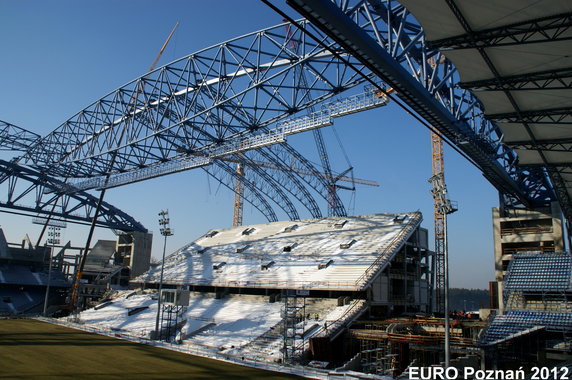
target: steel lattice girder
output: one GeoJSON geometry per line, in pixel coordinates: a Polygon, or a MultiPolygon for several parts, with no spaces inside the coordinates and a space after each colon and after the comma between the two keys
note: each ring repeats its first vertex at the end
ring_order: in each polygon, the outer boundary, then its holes
{"type": "Polygon", "coordinates": [[[545,89],[555,90],[572,89],[572,68],[567,68],[563,69],[559,69],[542,71],[518,75],[503,76],[499,78],[491,78],[483,80],[468,81],[459,83],[460,88],[471,89],[474,91],[519,91],[545,89]]]}
{"type": "MultiPolygon", "coordinates": [[[[72,194],[62,194],[63,183],[45,174],[20,165],[14,162],[0,160],[0,186],[6,186],[6,198],[0,201],[0,208],[9,209],[11,213],[34,216],[41,214],[62,218],[78,224],[90,224],[97,204],[97,198],[85,192],[79,192],[72,194]],[[33,205],[31,206],[20,203],[33,197],[33,205]]],[[[104,202],[97,222],[98,226],[124,231],[136,231],[147,232],[147,229],[129,215],[109,204],[104,202]]]]}
{"type": "MultiPolygon", "coordinates": [[[[234,156],[233,161],[242,163],[243,167],[248,168],[246,172],[247,178],[251,178],[251,182],[260,190],[252,195],[257,196],[261,193],[266,194],[271,201],[278,204],[286,213],[291,220],[299,219],[298,213],[286,194],[281,190],[284,189],[308,209],[313,218],[320,218],[322,214],[314,198],[307,189],[306,184],[323,196],[327,193],[327,179],[320,175],[317,169],[296,150],[287,143],[283,142],[269,147],[264,147],[246,152],[240,155],[234,156]],[[295,158],[308,174],[304,175],[299,171],[294,171],[284,164],[289,159],[295,158]],[[267,174],[267,168],[260,166],[259,162],[271,163],[276,169],[267,174]],[[265,191],[263,187],[271,187],[270,191],[265,191]],[[251,156],[261,158],[251,160],[251,156]]],[[[212,115],[210,121],[217,124],[223,123],[216,115],[212,115]]],[[[345,208],[341,205],[336,216],[346,216],[345,208]]],[[[229,127],[231,133],[238,135],[241,131],[233,127],[229,127]]],[[[261,127],[262,132],[269,132],[268,127],[261,127]]],[[[225,183],[226,187],[234,188],[231,184],[225,183]]],[[[213,171],[206,171],[213,176],[213,171]]],[[[262,213],[270,214],[269,210],[262,213]]],[[[258,201],[263,205],[268,203],[258,201]]],[[[213,136],[206,136],[207,140],[213,136]]],[[[222,183],[222,178],[217,179],[222,183]]],[[[210,141],[211,145],[216,141],[210,141]]],[[[238,107],[231,102],[232,106],[238,107]]],[[[198,111],[202,111],[201,106],[198,111]]],[[[249,123],[254,122],[249,119],[249,123]]],[[[338,202],[342,204],[338,197],[338,202]]],[[[251,203],[248,197],[247,201],[251,203]]]]}
{"type": "Polygon", "coordinates": [[[454,66],[443,55],[426,44],[423,32],[416,19],[399,3],[389,0],[349,1],[343,0],[289,0],[288,3],[316,24],[396,90],[399,97],[410,107],[440,131],[442,135],[466,154],[481,170],[486,178],[502,193],[508,193],[527,206],[544,205],[555,197],[551,185],[545,176],[536,175],[525,168],[519,167],[516,153],[510,148],[502,144],[502,131],[493,123],[485,119],[482,104],[468,91],[459,87],[459,76],[454,66]]]}
{"type": "MultiPolygon", "coordinates": [[[[22,157],[27,163],[56,176],[82,178],[138,171],[160,163],[187,157],[217,143],[222,144],[239,136],[252,136],[265,132],[275,123],[357,85],[373,74],[361,61],[353,57],[312,25],[303,22],[304,27],[320,38],[332,49],[327,49],[295,28],[280,25],[222,43],[195,53],[154,71],[120,88],[81,111],[39,142],[22,157]],[[306,84],[300,80],[300,71],[305,73],[306,84]],[[296,40],[296,50],[289,46],[291,40],[296,40]],[[111,166],[111,155],[116,154],[115,164],[111,166]]],[[[434,122],[448,140],[458,145],[483,171],[485,175],[499,190],[515,195],[524,203],[545,203],[550,196],[545,181],[533,182],[519,166],[514,152],[500,143],[502,135],[497,127],[484,119],[481,104],[467,91],[457,87],[458,75],[455,68],[443,55],[426,47],[421,27],[402,6],[391,1],[372,1],[354,3],[343,1],[343,7],[358,30],[385,53],[386,64],[400,74],[396,77],[384,76],[403,98],[407,98],[424,117],[434,122]]]]}
{"type": "Polygon", "coordinates": [[[40,139],[40,136],[34,133],[16,126],[10,123],[0,120],[0,150],[17,151],[25,152],[40,139]]]}
{"type": "Polygon", "coordinates": [[[201,51],[158,69],[117,90],[81,111],[43,139],[24,156],[26,162],[63,177],[87,177],[134,170],[199,150],[214,141],[221,143],[239,135],[260,133],[261,129],[362,82],[363,78],[315,43],[309,41],[296,30],[286,36],[283,24],[229,41],[201,51]],[[295,66],[302,66],[310,79],[307,88],[301,88],[295,75],[295,66]],[[288,39],[299,39],[298,54],[288,47],[288,39]],[[110,167],[111,154],[117,152],[116,164],[110,167]],[[123,135],[123,141],[117,141],[123,135]]]}
{"type": "Polygon", "coordinates": [[[571,38],[567,31],[572,25],[572,13],[565,13],[557,15],[535,19],[494,28],[479,31],[439,40],[431,41],[429,44],[431,48],[438,49],[464,49],[506,46],[527,43],[535,43],[551,41],[567,40],[571,38]]]}
{"type": "MultiPolygon", "coordinates": [[[[252,82],[251,74],[264,72],[276,66],[279,73],[256,83],[249,83],[258,104],[245,108],[245,96],[232,96],[235,91],[229,86],[224,86],[224,91],[233,93],[220,95],[220,84],[230,78],[217,72],[218,78],[210,79],[211,72],[193,75],[206,79],[198,81],[208,83],[199,96],[195,96],[197,91],[189,86],[169,99],[157,88],[175,86],[166,79],[167,73],[178,72],[172,67],[167,67],[158,73],[159,80],[146,90],[144,84],[150,83],[147,77],[140,78],[126,106],[125,89],[119,89],[113,96],[112,100],[103,99],[77,115],[31,150],[24,158],[29,162],[63,177],[76,177],[107,174],[112,149],[105,150],[105,146],[114,146],[122,128],[130,129],[125,135],[133,140],[133,133],[151,132],[135,145],[124,146],[125,150],[117,155],[116,164],[109,172],[114,173],[137,170],[159,162],[175,159],[183,154],[191,154],[235,137],[260,131],[268,131],[266,125],[287,117],[298,109],[302,109],[334,95],[342,89],[352,87],[364,80],[359,75],[346,69],[337,62],[331,63],[331,57],[322,58],[323,52],[312,46],[299,45],[300,57],[292,57],[293,53],[284,46],[276,46],[275,38],[282,38],[287,47],[288,41],[271,30],[248,36],[258,41],[272,37],[272,48],[278,48],[265,68],[245,69],[245,58],[225,64],[238,65],[234,70],[235,82],[240,82],[241,76],[248,76],[248,81],[252,82]],[[90,128],[90,121],[104,120],[103,113],[120,108],[126,113],[130,106],[132,110],[130,115],[120,116],[121,112],[105,116],[105,120],[118,120],[115,126],[105,125],[91,136],[83,127],[90,128]],[[299,76],[287,65],[300,60],[302,69],[312,77],[307,86],[298,86],[299,76]],[[325,70],[336,71],[338,76],[334,83],[323,78],[325,70]],[[257,113],[271,116],[270,121],[261,122],[256,119],[257,113]],[[292,92],[291,103],[286,102],[285,91],[292,92]],[[183,108],[192,117],[182,118],[180,112],[183,108]],[[74,155],[79,158],[65,161],[74,155]],[[188,92],[193,93],[193,98],[189,99],[188,92]],[[276,102],[276,109],[271,108],[276,102]],[[143,99],[136,100],[137,95],[143,99]]],[[[295,174],[321,195],[327,198],[328,182],[314,166],[297,153],[298,160],[304,164],[307,175],[295,174]]],[[[313,217],[322,216],[313,198],[306,200],[309,193],[302,191],[289,191],[309,209],[313,217]]],[[[226,43],[215,49],[215,62],[221,63],[230,45],[226,43]]],[[[206,58],[195,55],[186,60],[185,75],[189,75],[190,67],[201,67],[195,62],[189,65],[188,60],[203,62],[206,58]]],[[[279,194],[280,190],[273,184],[265,169],[253,169],[279,194]]],[[[346,213],[336,193],[337,203],[336,215],[342,216],[346,213]]],[[[283,207],[291,219],[298,216],[291,206],[283,207]]],[[[288,205],[288,199],[281,195],[282,204],[288,205]]],[[[267,57],[268,53],[261,50],[255,53],[267,57]]],[[[239,52],[241,48],[234,42],[232,48],[239,52]]],[[[271,28],[282,32],[283,26],[271,28]]],[[[291,33],[287,38],[300,38],[291,33]]],[[[244,51],[252,53],[252,45],[244,51]]],[[[288,152],[292,153],[293,149],[288,147],[288,152]]],[[[279,175],[292,177],[292,174],[279,175]]],[[[300,183],[288,181],[282,183],[300,183]]]]}

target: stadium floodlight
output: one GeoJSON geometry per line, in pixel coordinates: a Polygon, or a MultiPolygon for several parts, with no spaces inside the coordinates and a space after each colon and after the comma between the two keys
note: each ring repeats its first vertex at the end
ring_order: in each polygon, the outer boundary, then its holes
{"type": "Polygon", "coordinates": [[[47,309],[51,282],[52,272],[53,252],[56,245],[60,244],[61,228],[65,228],[65,226],[60,228],[61,224],[57,225],[50,224],[48,227],[48,238],[46,242],[50,247],[49,261],[48,280],[46,288],[44,303],[43,312],[43,316],[46,317],[47,315],[47,309]]]}
{"type": "Polygon", "coordinates": [[[161,295],[163,283],[164,267],[167,239],[168,236],[172,236],[174,232],[170,227],[170,220],[168,210],[161,210],[158,214],[159,218],[160,232],[164,237],[164,244],[162,256],[160,278],[158,294],[158,306],[156,320],[155,330],[155,334],[156,339],[160,337],[159,324],[161,312],[161,308],[162,304],[161,295]]]}

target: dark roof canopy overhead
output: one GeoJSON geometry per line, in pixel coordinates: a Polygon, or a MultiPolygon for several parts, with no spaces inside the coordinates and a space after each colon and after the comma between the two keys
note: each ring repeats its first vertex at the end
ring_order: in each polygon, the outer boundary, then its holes
{"type": "Polygon", "coordinates": [[[540,166],[545,168],[551,179],[560,202],[570,221],[572,214],[572,2],[568,0],[489,0],[471,1],[449,0],[400,0],[402,4],[416,17],[425,30],[426,38],[431,46],[443,52],[456,66],[460,74],[462,87],[470,89],[483,104],[487,118],[497,124],[504,132],[504,143],[512,147],[518,154],[520,166],[540,166]]]}

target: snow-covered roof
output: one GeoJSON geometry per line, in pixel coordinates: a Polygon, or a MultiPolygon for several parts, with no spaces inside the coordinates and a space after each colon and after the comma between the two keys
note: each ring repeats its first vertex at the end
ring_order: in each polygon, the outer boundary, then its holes
{"type": "MultiPolygon", "coordinates": [[[[381,214],[347,217],[337,217],[277,222],[211,231],[195,241],[178,250],[164,260],[164,284],[202,285],[228,287],[244,287],[331,290],[361,290],[366,288],[375,275],[390,261],[421,223],[421,213],[381,214]]],[[[159,283],[161,266],[157,266],[135,279],[139,283],[159,283]]]]}

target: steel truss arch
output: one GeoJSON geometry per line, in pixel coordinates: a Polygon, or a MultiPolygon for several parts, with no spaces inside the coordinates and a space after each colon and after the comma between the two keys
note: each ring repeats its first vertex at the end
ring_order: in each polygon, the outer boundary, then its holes
{"type": "Polygon", "coordinates": [[[503,144],[503,134],[499,127],[485,118],[483,105],[473,94],[459,86],[460,79],[456,68],[444,55],[429,46],[425,39],[423,30],[417,21],[403,5],[393,0],[348,1],[344,0],[289,0],[290,5],[307,17],[391,86],[400,99],[435,128],[451,143],[467,156],[483,173],[486,178],[504,195],[510,194],[511,201],[529,206],[545,205],[555,197],[552,186],[546,175],[518,165],[518,157],[514,150],[503,144]]]}
{"type": "Polygon", "coordinates": [[[233,191],[234,191],[234,185],[237,180],[242,182],[242,184],[250,191],[243,194],[244,199],[264,215],[269,222],[278,221],[278,218],[273,209],[265,198],[260,192],[258,188],[249,180],[239,175],[236,170],[227,163],[222,161],[218,161],[213,165],[203,168],[204,171],[224,186],[233,191]]]}
{"type": "MultiPolygon", "coordinates": [[[[43,215],[61,218],[73,223],[88,225],[91,221],[98,201],[96,197],[85,192],[78,192],[71,194],[65,194],[60,191],[65,186],[62,182],[47,175],[27,167],[22,166],[14,162],[0,160],[0,189],[6,186],[6,198],[0,201],[0,207],[12,211],[5,211],[12,213],[31,216],[43,215]],[[30,202],[31,197],[33,205],[20,203],[26,201],[30,202]]],[[[129,215],[104,201],[96,225],[114,230],[147,232],[146,228],[129,215]]]]}
{"type": "MultiPolygon", "coordinates": [[[[100,100],[68,121],[29,151],[23,158],[30,164],[64,178],[124,173],[195,153],[237,137],[270,131],[268,126],[297,112],[364,81],[361,77],[330,56],[321,57],[324,51],[315,44],[299,44],[300,55],[288,49],[288,38],[306,39],[303,34],[283,36],[283,25],[246,36],[258,42],[244,48],[231,41],[214,47],[215,57],[208,65],[202,51],[183,60],[183,69],[169,65],[151,74],[157,76],[151,80],[149,75],[142,78],[100,100]],[[234,60],[232,70],[225,68],[229,64],[224,57],[235,54],[242,49],[251,54],[256,44],[258,58],[241,57],[234,60]],[[207,68],[205,73],[193,72],[193,84],[180,85],[182,75],[173,81],[166,76],[184,73],[188,80],[192,68],[207,68]],[[292,69],[296,65],[301,66],[311,78],[306,86],[300,87],[292,69]],[[233,90],[227,83],[232,78],[237,81],[248,75],[246,89],[233,90]],[[324,73],[329,70],[337,72],[339,78],[335,81],[327,79],[324,73]],[[261,40],[277,51],[263,51],[261,40]],[[267,62],[255,67],[246,60],[261,62],[261,56],[267,62]],[[110,168],[112,152],[118,152],[115,165],[110,168]],[[121,128],[126,130],[124,141],[117,141],[121,128]],[[212,70],[215,62],[219,65],[218,71],[212,70]],[[246,101],[252,102],[251,106],[245,106],[246,101]]],[[[316,203],[303,188],[302,183],[291,179],[299,177],[326,199],[328,183],[317,169],[289,146],[286,150],[304,166],[306,175],[285,174],[291,181],[281,179],[281,184],[289,184],[289,192],[307,207],[314,218],[322,215],[316,203]]],[[[298,217],[284,197],[282,207],[292,219],[298,217]]],[[[265,169],[258,169],[258,174],[271,182],[272,178],[264,173],[265,169]]],[[[340,217],[346,213],[342,205],[337,211],[340,217]]]]}
{"type": "Polygon", "coordinates": [[[154,71],[120,88],[81,111],[43,139],[24,156],[26,162],[63,177],[87,177],[125,172],[184,155],[179,152],[182,139],[187,153],[205,148],[214,139],[218,144],[240,135],[256,135],[263,128],[362,82],[363,78],[356,73],[346,69],[344,63],[334,58],[322,48],[302,37],[297,54],[287,47],[287,39],[295,37],[284,35],[283,26],[279,25],[205,49],[154,71]],[[308,88],[300,89],[292,67],[302,65],[312,78],[308,88]],[[117,152],[117,163],[110,167],[111,152],[117,152]],[[202,129],[200,133],[188,127],[189,122],[202,129]],[[178,138],[176,144],[169,140],[167,133],[178,138]],[[339,78],[334,77],[325,71],[337,71],[339,78]],[[122,140],[118,142],[122,129],[126,130],[122,140]],[[204,134],[209,134],[212,138],[205,141],[204,134]],[[310,101],[309,92],[316,93],[310,101]],[[219,122],[211,123],[214,115],[219,122]]]}
{"type": "MultiPolygon", "coordinates": [[[[300,29],[278,25],[206,48],[147,74],[108,94],[71,118],[28,150],[21,159],[28,164],[59,178],[87,178],[140,171],[169,161],[185,159],[198,153],[212,151],[234,139],[251,136],[260,136],[285,119],[358,85],[374,75],[367,65],[354,57],[315,26],[304,21],[300,24],[322,41],[323,45],[310,38],[300,29]],[[301,82],[299,72],[304,72],[305,83],[301,82]],[[296,41],[296,49],[291,47],[290,41],[296,41]]],[[[455,68],[441,53],[428,47],[421,27],[402,5],[390,0],[350,1],[338,1],[342,10],[391,57],[391,64],[407,72],[425,91],[423,101],[438,105],[442,121],[447,120],[448,126],[436,125],[445,137],[467,155],[483,172],[486,178],[502,192],[509,194],[526,204],[544,204],[553,194],[545,177],[520,168],[514,151],[502,144],[503,135],[499,128],[485,119],[481,104],[469,91],[458,87],[459,77],[455,68]]],[[[312,165],[307,169],[318,175],[311,180],[306,176],[299,176],[318,193],[327,196],[323,189],[327,182],[312,165]]],[[[261,149],[272,152],[275,147],[266,147],[261,149]]],[[[288,201],[283,200],[282,205],[287,208],[288,201]]],[[[276,160],[285,152],[275,154],[276,160]]]]}
{"type": "MultiPolygon", "coordinates": [[[[233,158],[235,162],[239,162],[250,169],[246,174],[250,176],[255,172],[263,181],[254,179],[252,183],[263,185],[267,183],[276,190],[270,199],[281,206],[291,220],[299,219],[296,209],[291,207],[291,202],[280,189],[284,189],[301,203],[310,213],[313,218],[320,218],[322,214],[315,200],[306,187],[298,178],[317,191],[321,196],[327,189],[326,182],[313,165],[308,161],[294,148],[285,142],[247,151],[233,158]],[[299,172],[294,172],[284,164],[284,158],[286,154],[296,158],[305,167],[305,173],[310,174],[305,176],[299,172]],[[273,165],[273,173],[267,173],[267,168],[260,165],[262,161],[273,165]],[[262,158],[254,159],[249,158],[257,156],[262,158]],[[275,195],[279,195],[278,203],[275,195]],[[288,205],[284,208],[280,203],[288,205]]],[[[242,123],[249,126],[254,123],[250,115],[246,114],[242,123]]],[[[215,115],[211,115],[209,121],[215,124],[222,124],[221,120],[215,115]]],[[[211,144],[216,143],[211,135],[207,134],[204,138],[211,144]]],[[[240,135],[241,131],[231,126],[230,130],[235,136],[240,135]]],[[[345,210],[342,205],[341,212],[339,216],[345,216],[345,210]]],[[[261,127],[262,132],[270,132],[269,128],[261,127]]],[[[203,134],[205,131],[198,129],[198,133],[203,134]]],[[[203,111],[202,107],[197,106],[198,111],[203,111]]],[[[231,102],[236,109],[241,108],[231,102]]],[[[177,136],[172,136],[175,141],[177,136]]]]}
{"type": "MultiPolygon", "coordinates": [[[[313,218],[318,218],[322,216],[321,212],[314,198],[302,181],[318,192],[318,194],[324,194],[326,190],[326,183],[315,167],[308,161],[295,149],[283,141],[272,146],[249,151],[226,160],[239,163],[249,168],[247,174],[251,185],[247,189],[257,188],[259,190],[244,199],[259,210],[264,209],[263,214],[267,216],[276,214],[270,208],[269,203],[260,199],[264,195],[283,210],[291,220],[299,219],[298,212],[288,197],[281,189],[284,189],[295,198],[309,211],[313,218]],[[294,171],[284,165],[286,154],[296,158],[304,168],[306,175],[294,171]],[[259,163],[272,163],[272,173],[267,173],[267,168],[259,163]],[[251,159],[250,156],[259,156],[263,158],[255,160],[251,159]]],[[[217,144],[216,138],[189,122],[189,128],[193,129],[206,143],[206,148],[217,144]]],[[[228,181],[228,176],[216,178],[216,174],[224,174],[227,170],[206,170],[205,171],[227,187],[234,191],[234,187],[228,181]]],[[[164,132],[174,144],[178,144],[177,149],[185,152],[185,141],[178,136],[174,135],[169,131],[164,132]]],[[[217,115],[210,114],[207,118],[208,123],[217,125],[223,123],[217,115]]],[[[194,155],[208,154],[208,149],[202,149],[188,153],[194,155]]],[[[228,127],[235,137],[242,133],[233,127],[228,127]]],[[[173,113],[165,108],[164,113],[166,117],[173,119],[173,113]]],[[[341,205],[341,212],[338,216],[345,216],[345,209],[341,205]]],[[[197,105],[197,113],[204,110],[201,106],[197,105]]],[[[263,132],[270,132],[269,128],[263,127],[263,132]]],[[[238,178],[233,174],[235,180],[244,180],[244,177],[238,178]]],[[[222,169],[229,169],[226,165],[222,169]]],[[[215,159],[215,163],[221,161],[215,159]]]]}
{"type": "Polygon", "coordinates": [[[0,151],[16,151],[25,152],[40,139],[39,135],[32,132],[16,126],[10,123],[0,120],[0,151]]]}

